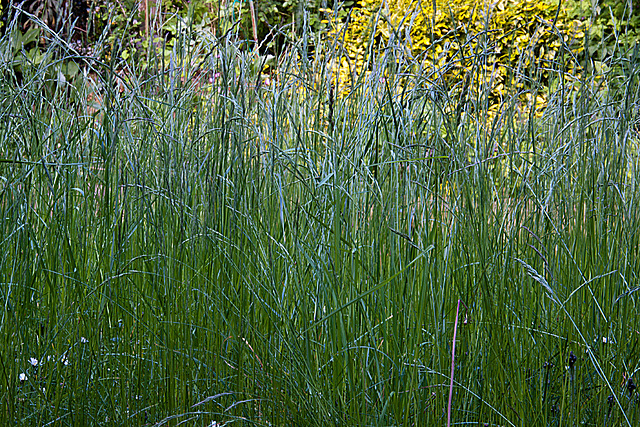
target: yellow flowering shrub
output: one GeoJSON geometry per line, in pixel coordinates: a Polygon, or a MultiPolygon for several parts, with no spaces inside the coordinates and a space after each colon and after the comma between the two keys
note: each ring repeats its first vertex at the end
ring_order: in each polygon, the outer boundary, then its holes
{"type": "Polygon", "coordinates": [[[360,75],[369,73],[382,61],[397,63],[403,57],[429,71],[431,80],[448,88],[468,78],[474,83],[470,88],[485,93],[489,92],[494,100],[503,96],[506,88],[520,88],[551,84],[549,70],[561,68],[571,74],[578,67],[576,56],[583,48],[584,33],[580,21],[570,19],[564,10],[557,11],[557,5],[548,0],[498,0],[491,2],[476,0],[437,0],[433,1],[397,0],[362,0],[360,8],[355,8],[347,15],[338,16],[334,13],[327,21],[330,28],[327,36],[338,48],[334,69],[340,84],[348,88],[360,75]]]}

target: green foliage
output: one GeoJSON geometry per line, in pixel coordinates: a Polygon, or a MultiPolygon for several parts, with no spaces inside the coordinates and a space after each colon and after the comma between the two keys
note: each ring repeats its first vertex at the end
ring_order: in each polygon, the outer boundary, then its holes
{"type": "Polygon", "coordinates": [[[567,14],[573,19],[577,19],[584,22],[589,31],[589,56],[595,60],[602,61],[614,53],[616,49],[627,49],[635,44],[640,37],[640,2],[636,0],[600,0],[595,3],[583,1],[567,0],[566,5],[567,14]]]}
{"type": "MultiPolygon", "coordinates": [[[[614,63],[626,64],[621,73],[570,79],[571,41],[540,20],[531,25],[557,35],[558,52],[549,63],[527,53],[534,44],[526,22],[515,22],[500,40],[487,19],[475,37],[458,21],[454,32],[433,25],[421,34],[383,10],[339,12],[333,20],[374,23],[381,16],[380,30],[354,33],[367,46],[350,58],[336,37],[309,50],[297,42],[276,59],[255,54],[235,32],[207,25],[206,10],[194,6],[190,13],[149,26],[149,34],[172,46],[161,73],[150,73],[132,59],[120,60],[127,38],[142,32],[139,11],[125,21],[137,30],[112,40],[111,62],[81,55],[52,31],[6,34],[0,45],[0,303],[0,425],[230,425],[285,426],[442,425],[450,391],[454,425],[640,425],[640,406],[628,380],[638,381],[639,342],[640,198],[640,90],[637,67],[619,50],[614,63]],[[507,62],[517,96],[503,96],[494,112],[495,87],[484,79],[488,59],[507,62]],[[357,62],[364,72],[336,89],[334,64],[357,62]],[[539,111],[539,82],[548,81],[547,108],[539,111]],[[459,299],[469,308],[455,323],[459,299]],[[275,70],[267,79],[261,73],[268,60],[275,70]],[[52,40],[40,50],[32,50],[42,36],[52,40]],[[452,355],[453,329],[457,327],[456,353],[452,355]]],[[[427,25],[429,13],[414,19],[427,25]]]]}
{"type": "Polygon", "coordinates": [[[0,45],[0,53],[1,75],[3,79],[19,86],[30,80],[46,82],[43,86],[43,94],[50,96],[62,87],[71,83],[76,84],[81,82],[77,79],[82,72],[76,58],[69,57],[68,53],[64,53],[52,46],[45,50],[41,49],[39,42],[44,35],[44,31],[39,27],[35,26],[24,31],[20,31],[15,25],[10,25],[0,45]]]}
{"type": "MultiPolygon", "coordinates": [[[[279,58],[277,79],[261,81],[254,54],[230,33],[204,62],[192,62],[190,39],[177,37],[173,58],[163,72],[150,76],[131,66],[124,75],[110,63],[74,56],[92,71],[76,83],[51,77],[62,52],[71,52],[63,39],[50,43],[40,64],[23,64],[24,82],[0,79],[0,416],[0,425],[95,425],[418,426],[442,425],[452,391],[452,425],[639,426],[638,393],[628,385],[638,381],[640,307],[637,303],[640,250],[638,72],[632,68],[620,85],[603,92],[591,76],[584,84],[568,80],[550,95],[549,107],[536,118],[534,106],[524,110],[516,98],[505,98],[495,119],[487,125],[488,106],[471,95],[466,99],[433,96],[430,72],[408,46],[394,45],[388,68],[375,70],[341,98],[330,86],[332,60],[343,55],[330,44],[319,44],[311,61],[296,46],[279,58]],[[468,307],[455,323],[459,299],[468,307]],[[457,327],[456,353],[452,356],[453,329],[457,327]]],[[[482,73],[482,50],[469,60],[468,74],[482,73]]],[[[2,75],[12,75],[13,61],[0,62],[2,75]]],[[[469,94],[477,94],[479,81],[469,81],[469,94]]],[[[562,79],[563,70],[555,70],[550,79],[562,79]]]]}
{"type": "Polygon", "coordinates": [[[5,35],[7,41],[1,45],[2,50],[1,54],[3,63],[8,65],[11,70],[20,72],[25,68],[31,68],[41,62],[42,53],[38,45],[40,39],[41,31],[39,28],[31,28],[23,32],[14,27],[5,35]]]}
{"type": "Polygon", "coordinates": [[[99,31],[107,28],[109,44],[114,48],[123,47],[116,52],[124,59],[134,58],[138,61],[146,62],[149,49],[169,55],[178,38],[185,37],[193,44],[213,39],[230,31],[240,40],[245,41],[247,50],[258,49],[263,53],[268,50],[274,53],[281,50],[285,43],[292,42],[301,31],[304,24],[313,29],[320,29],[323,25],[318,17],[317,11],[321,0],[289,1],[269,0],[254,2],[253,17],[249,1],[233,1],[221,2],[214,0],[195,0],[191,1],[179,0],[163,1],[160,8],[150,1],[149,10],[145,10],[138,1],[127,0],[113,3],[109,2],[96,8],[96,16],[99,31]],[[258,39],[254,41],[254,29],[258,39]]]}

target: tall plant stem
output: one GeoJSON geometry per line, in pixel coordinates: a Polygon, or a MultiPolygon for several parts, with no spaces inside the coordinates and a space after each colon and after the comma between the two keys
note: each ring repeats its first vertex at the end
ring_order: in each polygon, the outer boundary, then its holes
{"type": "MultiPolygon", "coordinates": [[[[458,299],[454,329],[452,347],[451,365],[450,380],[449,396],[448,400],[447,421],[447,427],[450,427],[451,423],[451,417],[452,399],[454,378],[455,364],[455,350],[456,344],[457,330],[459,315],[460,304],[464,304],[462,300],[458,299]]],[[[466,304],[465,307],[466,310],[466,304]]]]}

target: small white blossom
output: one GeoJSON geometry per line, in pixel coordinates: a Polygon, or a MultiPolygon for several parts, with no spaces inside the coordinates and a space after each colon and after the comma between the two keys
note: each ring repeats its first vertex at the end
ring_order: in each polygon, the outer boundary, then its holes
{"type": "Polygon", "coordinates": [[[38,361],[36,358],[31,357],[29,360],[29,362],[33,367],[37,366],[39,362],[38,361]]]}
{"type": "Polygon", "coordinates": [[[80,342],[83,343],[88,343],[88,339],[87,339],[84,337],[80,337],[80,342]]]}
{"type": "Polygon", "coordinates": [[[20,373],[19,376],[19,380],[22,382],[26,381],[28,377],[27,376],[25,373],[20,373]]]}

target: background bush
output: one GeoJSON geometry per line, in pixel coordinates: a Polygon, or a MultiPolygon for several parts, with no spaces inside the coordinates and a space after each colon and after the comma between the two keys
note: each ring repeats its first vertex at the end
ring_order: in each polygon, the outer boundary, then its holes
{"type": "MultiPolygon", "coordinates": [[[[342,34],[341,42],[349,58],[357,66],[362,65],[371,49],[396,39],[408,38],[411,53],[437,65],[462,55],[457,61],[488,43],[493,43],[488,63],[497,63],[503,66],[526,53],[524,63],[553,60],[560,47],[564,44],[577,54],[583,46],[584,32],[588,27],[591,40],[589,54],[604,59],[619,41],[629,44],[637,39],[640,20],[637,12],[640,0],[564,1],[558,11],[558,2],[547,0],[501,0],[491,3],[475,0],[430,1],[420,2],[409,0],[370,0],[335,2],[324,0],[261,0],[256,2],[231,0],[124,0],[103,2],[95,0],[27,0],[19,6],[62,35],[71,36],[85,46],[93,45],[104,37],[125,47],[120,53],[125,59],[136,52],[149,47],[149,43],[169,42],[177,36],[181,26],[197,30],[190,34],[196,42],[207,32],[217,36],[231,29],[250,48],[260,47],[261,52],[275,54],[301,34],[303,25],[317,33],[342,34]],[[472,39],[484,29],[491,30],[491,40],[472,39]],[[562,40],[557,32],[566,33],[562,40]]],[[[5,29],[11,12],[10,1],[0,1],[2,11],[0,27],[5,29]]],[[[34,26],[28,15],[21,15],[19,28],[24,31],[34,26]]]]}
{"type": "Polygon", "coordinates": [[[427,2],[417,2],[409,0],[394,0],[387,2],[376,0],[365,0],[361,8],[357,8],[345,19],[338,15],[331,20],[333,34],[345,54],[338,71],[341,82],[349,82],[362,71],[371,68],[370,58],[385,45],[387,54],[418,60],[425,68],[433,70],[431,78],[441,91],[449,92],[451,86],[462,83],[465,78],[481,83],[477,90],[484,93],[484,86],[489,85],[493,98],[499,99],[507,94],[507,89],[550,85],[549,71],[560,68],[574,76],[579,65],[578,55],[583,50],[586,25],[568,13],[566,8],[559,9],[550,2],[533,0],[511,1],[501,0],[490,5],[485,2],[462,0],[427,2]],[[481,75],[469,75],[468,71],[475,61],[481,61],[481,75]],[[394,48],[409,52],[393,52],[394,48]]]}

